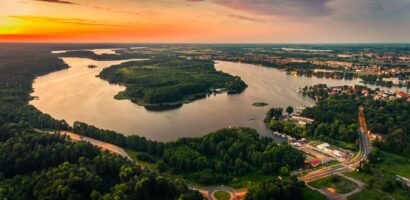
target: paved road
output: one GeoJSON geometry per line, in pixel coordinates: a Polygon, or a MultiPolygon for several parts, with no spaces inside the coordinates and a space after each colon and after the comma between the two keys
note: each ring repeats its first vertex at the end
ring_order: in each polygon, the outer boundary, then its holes
{"type": "Polygon", "coordinates": [[[359,150],[357,154],[351,159],[339,164],[333,166],[325,167],[309,173],[298,178],[306,183],[307,183],[324,178],[331,175],[337,174],[346,178],[352,181],[358,185],[358,188],[351,192],[347,194],[342,195],[338,194],[329,194],[325,192],[321,191],[321,193],[326,195],[331,199],[347,199],[347,197],[361,191],[363,188],[363,183],[355,179],[348,177],[344,176],[343,173],[350,172],[355,170],[359,167],[361,162],[367,159],[367,157],[371,150],[371,145],[368,138],[367,133],[368,131],[365,119],[364,111],[364,107],[361,106],[357,109],[359,110],[358,115],[358,120],[359,146],[359,150]]]}
{"type": "MultiPolygon", "coordinates": [[[[126,153],[124,149],[120,147],[107,142],[102,141],[98,140],[71,132],[67,131],[44,131],[36,129],[36,131],[44,133],[66,135],[70,140],[75,141],[84,141],[89,143],[100,148],[121,156],[133,162],[140,167],[144,169],[144,166],[139,164],[126,153]]],[[[214,193],[221,190],[227,192],[231,194],[231,200],[242,199],[246,195],[247,189],[239,189],[239,190],[228,187],[223,186],[219,186],[205,187],[187,184],[190,189],[199,191],[204,197],[210,200],[215,200],[214,193]]]]}
{"type": "Polygon", "coordinates": [[[89,142],[89,143],[102,149],[105,150],[109,151],[113,153],[121,156],[131,161],[133,161],[133,159],[120,147],[107,142],[105,142],[91,138],[74,133],[66,131],[44,131],[38,130],[36,131],[40,131],[44,133],[55,134],[66,135],[70,140],[75,141],[82,141],[89,142]]]}
{"type": "Polygon", "coordinates": [[[358,125],[359,141],[360,141],[358,153],[351,159],[344,162],[343,163],[328,167],[325,167],[309,173],[299,178],[301,180],[307,183],[313,181],[332,175],[338,173],[343,173],[356,170],[359,166],[361,162],[367,159],[367,156],[370,152],[371,145],[368,139],[367,134],[367,128],[365,120],[364,112],[364,108],[360,105],[358,115],[358,125]]]}

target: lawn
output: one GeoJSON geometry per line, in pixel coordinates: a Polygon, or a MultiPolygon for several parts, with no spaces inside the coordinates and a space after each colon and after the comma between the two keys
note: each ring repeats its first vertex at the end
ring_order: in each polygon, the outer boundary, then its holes
{"type": "Polygon", "coordinates": [[[229,193],[225,191],[218,191],[214,193],[214,197],[218,200],[229,200],[231,196],[230,193],[229,193]]]}
{"type": "MultiPolygon", "coordinates": [[[[385,152],[381,152],[381,160],[378,164],[373,164],[371,168],[372,173],[370,174],[365,173],[361,172],[356,172],[348,173],[347,175],[356,179],[360,180],[365,183],[368,183],[370,179],[375,179],[374,183],[373,188],[380,191],[370,190],[374,193],[382,193],[385,197],[388,193],[382,190],[383,185],[384,181],[389,179],[394,180],[395,175],[399,175],[405,177],[410,178],[410,159],[402,156],[385,152]]],[[[396,187],[394,191],[390,195],[397,199],[408,199],[408,195],[406,191],[402,188],[396,187]]],[[[368,188],[366,192],[366,190],[357,194],[352,197],[359,199],[362,197],[366,197],[366,194],[361,193],[369,193],[368,188]]]]}
{"type": "Polygon", "coordinates": [[[336,175],[332,175],[323,179],[318,180],[310,183],[308,184],[316,188],[321,189],[331,188],[335,189],[337,193],[342,194],[350,192],[354,190],[357,186],[356,184],[340,176],[336,175]]]}
{"type": "Polygon", "coordinates": [[[237,177],[235,177],[233,181],[228,184],[228,186],[235,188],[247,188],[268,178],[273,177],[277,177],[275,176],[271,176],[261,173],[257,172],[253,172],[253,173],[243,176],[237,177]]]}
{"type": "Polygon", "coordinates": [[[304,186],[303,193],[304,199],[309,200],[326,200],[327,198],[318,192],[310,189],[311,188],[305,187],[304,186]]]}
{"type": "Polygon", "coordinates": [[[373,189],[371,189],[365,188],[364,190],[360,192],[355,194],[348,198],[350,200],[370,200],[368,199],[377,200],[382,200],[389,199],[389,198],[386,194],[373,189]]]}

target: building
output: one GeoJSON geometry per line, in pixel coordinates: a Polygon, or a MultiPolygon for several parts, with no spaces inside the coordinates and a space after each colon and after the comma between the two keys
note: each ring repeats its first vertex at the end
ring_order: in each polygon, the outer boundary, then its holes
{"type": "Polygon", "coordinates": [[[323,143],[319,145],[317,145],[317,147],[318,149],[324,151],[325,148],[329,148],[331,146],[327,143],[323,143]]]}
{"type": "Polygon", "coordinates": [[[322,150],[327,154],[330,154],[330,156],[333,152],[330,148],[326,147],[322,150]]]}
{"type": "Polygon", "coordinates": [[[402,82],[398,79],[400,78],[383,78],[382,81],[385,82],[392,82],[393,85],[398,85],[402,82]]]}
{"type": "Polygon", "coordinates": [[[308,160],[309,165],[313,167],[316,167],[322,164],[322,161],[318,159],[312,159],[308,160]]]}
{"type": "Polygon", "coordinates": [[[397,98],[403,98],[408,96],[408,94],[404,92],[400,91],[401,92],[397,92],[396,95],[397,98]]]}
{"type": "Polygon", "coordinates": [[[337,157],[344,158],[347,156],[347,153],[339,150],[335,150],[334,149],[333,154],[337,156],[337,157]]]}
{"type": "Polygon", "coordinates": [[[304,117],[296,116],[292,116],[291,119],[297,121],[298,124],[300,125],[304,125],[312,123],[314,120],[315,119],[312,119],[304,117]]]}

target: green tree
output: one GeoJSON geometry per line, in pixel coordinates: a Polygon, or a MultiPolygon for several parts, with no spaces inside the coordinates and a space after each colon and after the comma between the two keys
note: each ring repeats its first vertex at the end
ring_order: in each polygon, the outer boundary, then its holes
{"type": "Polygon", "coordinates": [[[286,109],[286,112],[289,114],[287,115],[291,115],[294,111],[294,108],[292,106],[288,106],[286,109]]]}

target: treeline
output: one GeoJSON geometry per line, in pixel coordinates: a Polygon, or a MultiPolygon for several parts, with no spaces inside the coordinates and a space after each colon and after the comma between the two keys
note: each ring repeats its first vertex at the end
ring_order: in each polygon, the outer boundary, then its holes
{"type": "Polygon", "coordinates": [[[248,86],[238,77],[234,77],[222,72],[216,71],[213,61],[206,61],[166,56],[159,56],[145,61],[136,61],[128,62],[106,68],[100,73],[100,77],[112,83],[122,84],[126,86],[126,90],[118,94],[115,98],[124,99],[130,99],[143,105],[181,102],[185,100],[193,100],[197,98],[204,97],[213,89],[222,88],[231,93],[237,93],[242,91],[248,86]]]}
{"type": "Polygon", "coordinates": [[[82,50],[75,50],[73,51],[68,51],[60,53],[56,53],[57,56],[62,57],[72,57],[83,58],[87,58],[100,61],[122,60],[131,59],[135,59],[148,58],[151,56],[144,54],[140,53],[124,54],[124,51],[120,51],[123,53],[119,54],[96,54],[92,51],[82,50]]]}
{"type": "Polygon", "coordinates": [[[148,140],[144,137],[141,137],[137,135],[128,136],[124,136],[123,134],[118,133],[114,131],[100,129],[94,126],[85,123],[79,122],[74,122],[72,129],[73,132],[89,137],[117,145],[121,147],[128,148],[132,149],[136,151],[146,152],[152,155],[157,155],[162,156],[165,147],[165,143],[156,141],[148,140]]]}
{"type": "Polygon", "coordinates": [[[304,160],[303,154],[286,145],[277,145],[273,140],[266,138],[261,138],[255,130],[246,128],[222,129],[199,138],[185,138],[172,142],[165,143],[147,140],[143,137],[135,136],[126,136],[110,131],[102,130],[82,123],[76,122],[73,127],[73,131],[80,134],[112,143],[137,151],[147,153],[142,155],[142,160],[152,162],[157,162],[158,169],[163,172],[168,171],[175,174],[193,174],[197,181],[204,184],[223,183],[230,183],[235,177],[245,175],[255,171],[260,171],[266,174],[279,174],[279,172],[295,170],[303,166],[304,160]]]}

